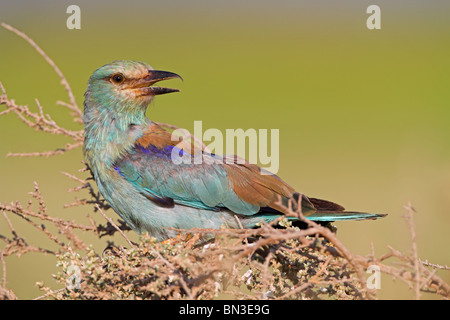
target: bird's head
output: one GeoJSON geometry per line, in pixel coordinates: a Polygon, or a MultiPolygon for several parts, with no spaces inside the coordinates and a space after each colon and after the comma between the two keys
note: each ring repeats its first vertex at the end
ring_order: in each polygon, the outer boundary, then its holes
{"type": "Polygon", "coordinates": [[[127,111],[131,111],[136,108],[144,108],[150,103],[154,96],[179,91],[178,89],[151,86],[160,81],[175,78],[183,79],[175,73],[155,70],[146,63],[128,60],[119,60],[98,68],[90,77],[86,94],[86,99],[92,104],[109,108],[115,108],[117,112],[127,111]]]}

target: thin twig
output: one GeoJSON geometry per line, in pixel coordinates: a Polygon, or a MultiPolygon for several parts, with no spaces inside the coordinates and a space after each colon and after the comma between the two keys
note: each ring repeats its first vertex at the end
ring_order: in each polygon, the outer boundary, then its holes
{"type": "Polygon", "coordinates": [[[105,215],[103,211],[97,203],[96,205],[95,205],[97,209],[102,215],[110,224],[114,226],[114,227],[124,238],[129,244],[132,248],[135,248],[134,244],[130,241],[123,231],[117,226],[111,218],[105,215]]]}
{"type": "Polygon", "coordinates": [[[416,240],[416,236],[414,222],[414,214],[415,210],[409,202],[404,208],[409,212],[404,216],[408,224],[409,229],[411,237],[412,257],[414,268],[415,297],[416,301],[420,299],[420,291],[421,287],[420,278],[420,262],[418,257],[418,253],[416,240]]]}

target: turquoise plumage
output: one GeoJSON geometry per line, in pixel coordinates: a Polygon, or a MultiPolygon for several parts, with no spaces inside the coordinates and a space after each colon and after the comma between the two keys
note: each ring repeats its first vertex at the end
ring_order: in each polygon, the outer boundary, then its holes
{"type": "Polygon", "coordinates": [[[90,78],[85,96],[84,122],[85,126],[85,137],[84,150],[85,158],[93,173],[100,192],[111,206],[131,228],[140,233],[145,231],[159,240],[175,237],[176,231],[170,229],[218,228],[222,225],[232,228],[239,228],[236,215],[244,228],[252,228],[263,220],[269,222],[283,214],[286,210],[277,203],[280,198],[286,205],[289,199],[300,200],[303,214],[309,219],[322,222],[349,220],[376,219],[385,215],[344,211],[343,207],[334,203],[301,195],[276,175],[262,175],[260,168],[255,165],[224,161],[221,156],[204,153],[202,163],[175,163],[171,158],[173,153],[194,158],[187,150],[180,149],[171,138],[171,133],[145,117],[146,108],[156,95],[175,92],[179,90],[152,86],[158,81],[180,77],[173,73],[153,70],[150,66],[144,63],[126,60],[113,62],[96,70],[90,78]]]}

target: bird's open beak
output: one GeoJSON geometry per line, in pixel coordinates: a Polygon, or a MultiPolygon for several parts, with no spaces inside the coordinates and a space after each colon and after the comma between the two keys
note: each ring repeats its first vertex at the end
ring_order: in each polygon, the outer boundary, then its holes
{"type": "Polygon", "coordinates": [[[142,79],[140,90],[143,95],[158,95],[175,92],[179,92],[181,90],[176,89],[161,87],[153,87],[152,85],[160,81],[165,80],[176,78],[183,80],[178,74],[170,72],[165,71],[153,70],[149,70],[148,75],[142,79]]]}

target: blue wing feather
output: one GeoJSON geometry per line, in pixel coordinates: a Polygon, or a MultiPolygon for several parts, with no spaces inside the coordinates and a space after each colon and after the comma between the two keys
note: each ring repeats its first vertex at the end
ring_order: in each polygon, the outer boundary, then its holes
{"type": "MultiPolygon", "coordinates": [[[[172,161],[171,156],[174,146],[167,146],[163,148],[158,148],[150,144],[147,148],[137,146],[115,163],[115,169],[141,192],[148,195],[150,199],[154,198],[157,203],[165,203],[167,198],[171,198],[175,203],[203,209],[217,210],[221,207],[225,207],[237,213],[250,215],[259,212],[259,206],[253,205],[239,198],[229,184],[226,171],[222,165],[210,159],[201,164],[187,163],[176,164],[172,161]]],[[[211,157],[205,153],[204,157],[211,157]]]]}

